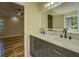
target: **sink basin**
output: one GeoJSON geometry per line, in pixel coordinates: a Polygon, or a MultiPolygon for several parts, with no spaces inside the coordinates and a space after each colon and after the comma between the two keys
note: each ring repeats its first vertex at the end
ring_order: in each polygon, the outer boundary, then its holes
{"type": "Polygon", "coordinates": [[[70,41],[69,38],[60,38],[60,36],[59,35],[55,35],[43,34],[39,33],[39,34],[34,35],[41,39],[45,40],[52,43],[53,42],[57,44],[61,44],[61,45],[65,46],[69,45],[67,46],[75,46],[73,45],[78,46],[79,46],[79,40],[73,39],[73,37],[70,41]]]}
{"type": "Polygon", "coordinates": [[[69,40],[71,39],[65,38],[55,37],[54,40],[55,40],[62,43],[67,44],[67,45],[70,44],[78,45],[79,47],[79,40],[73,39],[69,40]]]}

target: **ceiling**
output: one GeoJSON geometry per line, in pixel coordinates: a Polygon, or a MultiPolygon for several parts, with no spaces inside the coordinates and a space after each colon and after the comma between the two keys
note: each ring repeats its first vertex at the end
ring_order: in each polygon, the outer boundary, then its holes
{"type": "Polygon", "coordinates": [[[16,11],[19,9],[21,9],[22,12],[24,12],[24,7],[15,3],[9,2],[0,2],[0,16],[3,17],[1,16],[6,17],[11,17],[17,15],[16,11]]]}
{"type": "Polygon", "coordinates": [[[78,10],[77,9],[77,2],[66,2],[61,5],[50,10],[48,11],[54,15],[63,14],[69,12],[78,10]]]}
{"type": "Polygon", "coordinates": [[[22,6],[25,6],[26,3],[24,2],[13,2],[15,3],[22,6]]]}

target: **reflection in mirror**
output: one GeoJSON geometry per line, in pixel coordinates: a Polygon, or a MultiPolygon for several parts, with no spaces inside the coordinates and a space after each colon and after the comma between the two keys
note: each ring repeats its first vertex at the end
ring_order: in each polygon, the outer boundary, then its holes
{"type": "Polygon", "coordinates": [[[72,30],[77,31],[78,27],[78,22],[77,24],[78,20],[77,16],[66,16],[64,19],[64,24],[65,22],[64,27],[68,29],[68,30],[72,30]]]}
{"type": "Polygon", "coordinates": [[[68,28],[69,31],[78,31],[78,22],[77,9],[77,2],[65,2],[59,6],[53,8],[41,14],[41,20],[42,26],[43,28],[52,29],[59,29],[68,28]]]}

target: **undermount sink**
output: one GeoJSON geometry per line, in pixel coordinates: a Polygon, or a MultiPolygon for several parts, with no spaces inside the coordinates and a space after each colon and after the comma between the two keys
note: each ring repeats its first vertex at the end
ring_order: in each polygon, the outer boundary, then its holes
{"type": "MultiPolygon", "coordinates": [[[[49,42],[53,41],[59,43],[61,43],[65,45],[70,45],[70,47],[72,43],[73,44],[78,46],[79,44],[79,40],[77,39],[72,39],[74,38],[71,39],[62,37],[61,39],[60,35],[55,35],[51,34],[53,35],[49,34],[51,35],[47,34],[41,34],[41,36],[45,38],[46,41],[51,41],[49,42]]],[[[73,46],[73,45],[72,44],[72,46],[73,46]]]]}
{"type": "Polygon", "coordinates": [[[55,40],[62,43],[63,41],[65,45],[66,43],[67,45],[71,43],[78,45],[79,45],[79,40],[73,39],[70,40],[69,38],[65,38],[55,37],[54,40],[55,40]]]}

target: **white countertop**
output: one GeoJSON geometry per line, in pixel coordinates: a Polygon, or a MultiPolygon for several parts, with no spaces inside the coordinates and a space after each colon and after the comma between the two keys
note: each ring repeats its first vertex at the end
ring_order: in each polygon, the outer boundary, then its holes
{"type": "Polygon", "coordinates": [[[74,39],[68,40],[70,39],[60,38],[60,36],[51,35],[47,34],[35,33],[37,34],[30,34],[33,36],[41,39],[51,43],[65,48],[75,52],[79,53],[79,40],[74,39]]]}

